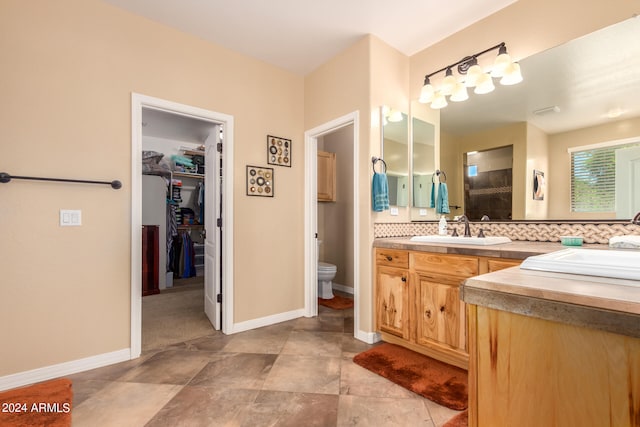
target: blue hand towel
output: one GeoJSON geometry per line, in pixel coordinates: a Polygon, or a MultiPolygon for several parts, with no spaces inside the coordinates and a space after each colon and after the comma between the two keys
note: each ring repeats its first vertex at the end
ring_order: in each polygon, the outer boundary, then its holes
{"type": "Polygon", "coordinates": [[[448,192],[446,183],[440,183],[438,187],[438,192],[436,204],[436,214],[446,214],[450,213],[449,207],[448,196],[448,192]]]}
{"type": "Polygon", "coordinates": [[[436,201],[435,188],[435,184],[432,178],[431,192],[430,197],[430,208],[434,208],[436,207],[435,203],[436,201]]]}
{"type": "Polygon", "coordinates": [[[388,182],[387,177],[385,173],[380,173],[374,172],[372,183],[372,195],[373,211],[377,212],[381,212],[384,210],[389,209],[389,199],[388,182]]]}

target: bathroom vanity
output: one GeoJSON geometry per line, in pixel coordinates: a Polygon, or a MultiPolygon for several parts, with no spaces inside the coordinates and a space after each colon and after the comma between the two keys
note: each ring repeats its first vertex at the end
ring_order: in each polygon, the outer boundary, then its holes
{"type": "Polygon", "coordinates": [[[374,241],[375,271],[375,326],[384,341],[397,344],[453,365],[468,369],[469,359],[467,332],[467,309],[460,297],[460,286],[468,278],[518,265],[525,258],[561,249],[558,243],[518,242],[488,246],[449,245],[413,242],[406,238],[381,238],[374,241]]]}
{"type": "Polygon", "coordinates": [[[468,279],[459,289],[468,309],[469,392],[469,426],[552,426],[640,426],[640,281],[512,268],[468,279]]]}

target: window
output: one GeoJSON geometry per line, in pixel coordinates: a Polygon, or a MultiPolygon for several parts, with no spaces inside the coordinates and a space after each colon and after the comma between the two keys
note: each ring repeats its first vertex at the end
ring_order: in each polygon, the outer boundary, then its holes
{"type": "Polygon", "coordinates": [[[571,152],[571,212],[615,212],[615,151],[631,147],[640,146],[640,143],[635,142],[622,145],[618,145],[588,149],[579,149],[571,152]]]}

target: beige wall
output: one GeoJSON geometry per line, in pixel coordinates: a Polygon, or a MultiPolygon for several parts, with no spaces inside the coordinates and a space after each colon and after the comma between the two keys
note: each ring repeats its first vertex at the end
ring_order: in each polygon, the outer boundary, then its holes
{"type": "Polygon", "coordinates": [[[370,78],[369,74],[372,38],[368,35],[305,77],[305,129],[311,129],[350,113],[359,111],[359,140],[355,142],[360,147],[358,151],[358,174],[361,178],[358,189],[360,194],[358,206],[360,214],[359,229],[359,241],[355,243],[360,249],[360,281],[364,289],[358,296],[358,303],[361,309],[360,317],[365,329],[371,331],[372,325],[370,320],[372,300],[370,287],[371,245],[373,238],[372,222],[370,216],[370,197],[368,193],[370,184],[367,179],[369,175],[371,150],[369,146],[370,124],[369,112],[371,108],[369,102],[370,78]]]}
{"type": "Polygon", "coordinates": [[[534,170],[542,171],[546,180],[552,177],[554,173],[552,173],[549,167],[548,150],[548,136],[538,128],[530,124],[527,124],[527,137],[526,160],[525,178],[526,182],[525,195],[525,219],[531,220],[548,218],[549,201],[549,192],[551,188],[546,184],[544,200],[533,200],[533,178],[534,170]]]}
{"type": "Polygon", "coordinates": [[[552,135],[549,136],[549,170],[554,172],[547,181],[548,185],[548,193],[550,197],[549,208],[549,218],[570,218],[592,219],[615,218],[614,212],[607,215],[600,213],[594,214],[576,213],[570,212],[570,176],[571,160],[568,148],[590,145],[605,142],[626,139],[640,136],[640,117],[631,119],[621,120],[615,122],[552,135]]]}
{"type": "Polygon", "coordinates": [[[130,14],[95,0],[36,1],[4,0],[0,4],[2,67],[2,102],[0,106],[0,169],[15,175],[46,176],[123,181],[123,188],[116,191],[108,187],[20,181],[3,184],[0,208],[0,268],[3,272],[0,281],[0,341],[5,350],[0,367],[0,376],[128,348],[130,343],[131,92],[135,92],[233,115],[235,120],[235,320],[239,322],[303,308],[303,297],[303,109],[304,85],[303,78],[130,14]],[[275,168],[275,198],[245,197],[245,164],[265,164],[265,135],[271,134],[293,139],[293,168],[275,168]],[[82,209],[82,227],[59,227],[59,209],[82,209]]]}

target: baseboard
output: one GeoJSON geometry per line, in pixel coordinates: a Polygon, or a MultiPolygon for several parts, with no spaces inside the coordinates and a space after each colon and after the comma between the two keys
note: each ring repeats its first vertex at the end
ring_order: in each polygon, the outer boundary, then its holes
{"type": "Polygon", "coordinates": [[[342,285],[334,283],[332,283],[332,288],[339,291],[350,294],[354,295],[354,288],[349,286],[342,285]]]}
{"type": "Polygon", "coordinates": [[[380,341],[381,341],[381,336],[379,333],[373,332],[367,332],[360,330],[355,333],[355,338],[360,340],[368,344],[374,344],[380,341]]]}
{"type": "Polygon", "coordinates": [[[287,321],[302,317],[304,317],[305,313],[304,308],[292,311],[269,316],[233,324],[232,330],[226,333],[231,334],[246,331],[287,321]]]}
{"type": "Polygon", "coordinates": [[[98,355],[36,369],[0,377],[0,391],[7,390],[39,382],[105,366],[130,360],[131,353],[129,348],[98,355]]]}

